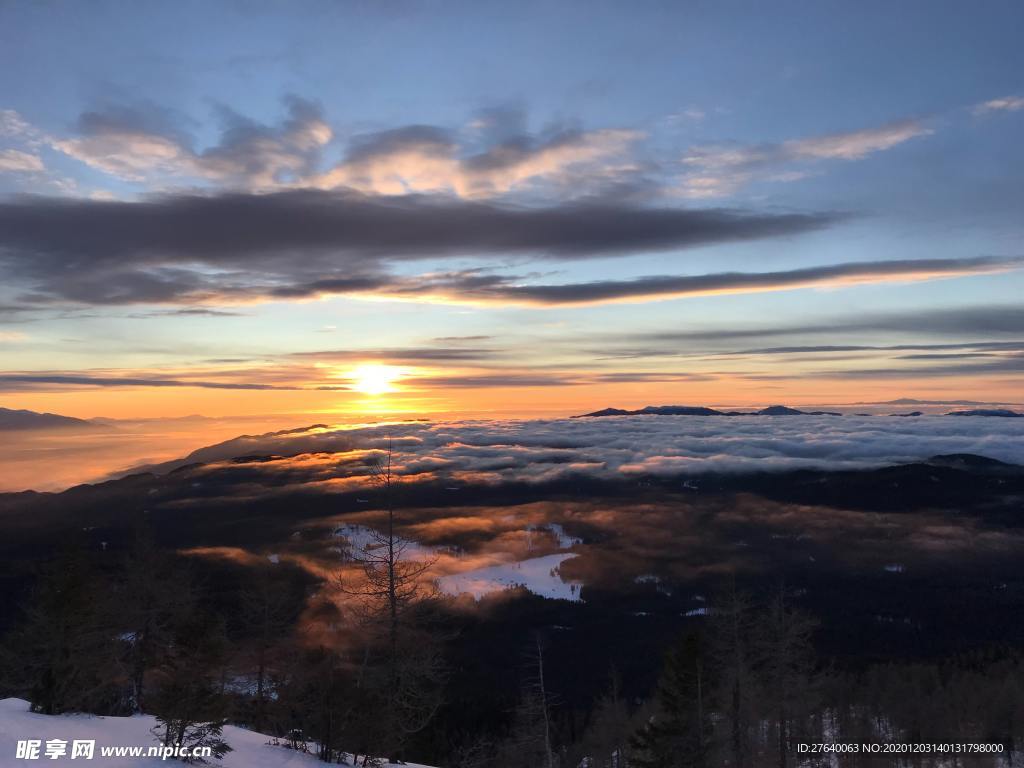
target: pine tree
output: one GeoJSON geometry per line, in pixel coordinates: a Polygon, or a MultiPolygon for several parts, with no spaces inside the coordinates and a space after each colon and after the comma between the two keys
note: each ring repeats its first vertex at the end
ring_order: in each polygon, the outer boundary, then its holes
{"type": "Polygon", "coordinates": [[[699,635],[689,634],[668,654],[658,687],[658,708],[651,720],[637,733],[632,741],[633,752],[629,765],[638,768],[695,768],[709,765],[709,746],[710,724],[707,698],[709,689],[703,643],[699,635]]]}
{"type": "Polygon", "coordinates": [[[451,768],[496,768],[495,745],[491,739],[483,735],[477,735],[454,749],[450,761],[451,768]]]}
{"type": "Polygon", "coordinates": [[[28,697],[33,711],[51,715],[72,711],[111,711],[116,700],[115,671],[112,641],[116,630],[106,622],[101,599],[107,588],[98,575],[88,553],[76,546],[70,546],[42,570],[21,622],[4,644],[1,668],[10,676],[6,686],[28,697]]]}
{"type": "Polygon", "coordinates": [[[360,729],[359,715],[368,709],[367,702],[358,696],[341,657],[333,650],[320,646],[315,648],[300,650],[295,657],[285,681],[278,689],[278,706],[289,715],[286,729],[293,747],[304,746],[307,740],[314,742],[317,756],[326,763],[342,759],[344,749],[359,751],[372,739],[374,734],[360,729]]]}
{"type": "Polygon", "coordinates": [[[158,720],[154,732],[165,746],[189,747],[208,746],[216,758],[232,750],[221,737],[227,714],[227,703],[222,691],[222,680],[228,645],[222,621],[216,617],[196,612],[180,624],[165,659],[156,671],[158,684],[154,693],[149,698],[149,708],[158,720]]]}
{"type": "Polygon", "coordinates": [[[642,711],[632,713],[620,691],[620,680],[617,672],[613,669],[608,691],[599,699],[592,713],[589,724],[580,743],[573,750],[573,760],[570,765],[579,765],[581,761],[587,761],[587,768],[625,768],[632,764],[632,737],[637,730],[637,720],[647,714],[642,711]]]}
{"type": "Polygon", "coordinates": [[[188,573],[169,556],[156,547],[150,529],[140,526],[135,532],[132,548],[126,558],[113,593],[110,609],[117,624],[124,649],[121,659],[128,685],[128,711],[141,713],[146,707],[147,679],[153,669],[164,660],[164,655],[172,640],[175,626],[193,609],[188,573]]]}
{"type": "Polygon", "coordinates": [[[252,722],[255,729],[262,732],[265,726],[271,674],[275,658],[275,647],[289,627],[295,611],[294,599],[287,583],[275,578],[272,565],[267,564],[258,567],[247,582],[240,596],[240,617],[249,646],[245,661],[255,678],[255,697],[252,722]]]}

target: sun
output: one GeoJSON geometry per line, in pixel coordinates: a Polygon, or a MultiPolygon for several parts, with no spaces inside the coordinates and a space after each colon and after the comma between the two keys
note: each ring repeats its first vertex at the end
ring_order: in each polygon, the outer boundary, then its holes
{"type": "Polygon", "coordinates": [[[402,374],[402,369],[392,366],[373,364],[366,364],[353,369],[349,375],[354,390],[369,395],[380,395],[395,391],[393,384],[402,374]]]}

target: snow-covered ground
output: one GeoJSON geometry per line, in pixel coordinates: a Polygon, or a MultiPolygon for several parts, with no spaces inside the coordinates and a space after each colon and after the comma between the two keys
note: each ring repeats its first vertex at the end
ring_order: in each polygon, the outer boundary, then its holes
{"type": "MultiPolygon", "coordinates": [[[[562,525],[555,523],[550,523],[542,526],[529,525],[526,530],[531,533],[537,532],[541,534],[541,541],[547,536],[553,536],[557,542],[559,549],[571,549],[572,547],[583,543],[583,539],[568,534],[564,529],[562,525]]],[[[533,548],[532,538],[528,547],[533,548]]]]}
{"type": "MultiPolygon", "coordinates": [[[[522,587],[542,597],[580,601],[581,582],[563,580],[558,568],[563,562],[576,556],[572,553],[554,554],[471,569],[457,573],[441,576],[437,581],[438,588],[444,593],[452,595],[469,594],[478,599],[489,593],[498,592],[517,587],[522,587]]],[[[350,558],[363,553],[372,556],[375,550],[382,546],[380,535],[365,526],[349,524],[336,529],[333,533],[347,544],[341,551],[343,555],[350,558]]],[[[560,548],[567,549],[581,543],[581,539],[568,535],[559,524],[551,524],[541,527],[529,526],[527,532],[554,538],[560,548]]],[[[440,550],[401,538],[402,557],[414,560],[428,560],[437,556],[440,550]]],[[[533,549],[532,543],[527,547],[533,549]]]]}
{"type": "Polygon", "coordinates": [[[489,593],[520,586],[524,587],[535,594],[552,599],[580,600],[581,583],[574,581],[563,581],[558,568],[563,562],[576,556],[570,553],[560,553],[503,564],[480,568],[442,577],[438,582],[442,591],[451,594],[470,594],[478,599],[489,593]]]}
{"type": "MultiPolygon", "coordinates": [[[[147,714],[125,717],[104,717],[81,714],[49,716],[29,712],[27,702],[14,698],[0,700],[0,768],[23,768],[33,765],[55,765],[94,766],[101,768],[148,768],[180,764],[157,757],[101,756],[102,747],[149,747],[158,744],[150,730],[155,726],[155,719],[147,714]],[[92,760],[82,757],[70,758],[74,740],[96,741],[92,760]],[[18,741],[36,740],[40,742],[38,759],[18,758],[18,741]],[[52,760],[46,756],[47,742],[64,741],[67,755],[52,760]]],[[[324,765],[313,756],[282,747],[268,745],[271,737],[231,725],[224,728],[223,739],[234,749],[221,760],[208,759],[208,763],[226,768],[311,768],[324,765]]],[[[430,768],[409,763],[406,768],[430,768]]]]}
{"type": "MultiPolygon", "coordinates": [[[[386,540],[382,534],[366,526],[355,524],[347,524],[337,528],[334,532],[334,536],[343,540],[345,545],[342,549],[342,553],[349,559],[361,556],[367,556],[372,557],[375,553],[379,556],[386,547],[386,540]]],[[[407,539],[396,537],[396,548],[400,550],[402,559],[419,560],[430,560],[439,552],[434,548],[421,545],[417,542],[407,539]]]]}

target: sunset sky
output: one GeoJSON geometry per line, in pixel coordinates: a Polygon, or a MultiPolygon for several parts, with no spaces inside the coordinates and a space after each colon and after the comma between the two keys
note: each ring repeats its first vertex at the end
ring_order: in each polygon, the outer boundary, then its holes
{"type": "Polygon", "coordinates": [[[0,405],[84,417],[139,418],[205,416],[561,414],[660,403],[742,405],[878,402],[902,397],[1016,403],[1024,399],[1024,6],[1016,2],[892,3],[307,2],[0,3],[0,405]]]}

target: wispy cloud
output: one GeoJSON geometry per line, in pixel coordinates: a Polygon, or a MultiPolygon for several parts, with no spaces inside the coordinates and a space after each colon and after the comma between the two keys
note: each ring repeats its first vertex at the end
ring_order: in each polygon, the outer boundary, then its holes
{"type": "MultiPolygon", "coordinates": [[[[291,96],[284,99],[284,114],[278,122],[259,122],[223,107],[218,109],[221,131],[216,142],[202,147],[186,130],[189,120],[152,104],[99,107],[82,113],[70,135],[54,136],[36,128],[15,111],[0,112],[0,134],[21,144],[0,165],[0,170],[24,170],[39,161],[38,148],[49,147],[113,177],[155,189],[201,187],[264,192],[285,189],[357,190],[368,195],[440,194],[472,199],[528,198],[536,194],[549,201],[641,193],[646,198],[679,195],[695,200],[731,196],[754,182],[792,182],[820,172],[826,163],[858,161],[935,132],[934,126],[923,119],[904,119],[860,129],[759,144],[705,143],[669,155],[652,145],[646,132],[628,127],[584,128],[569,124],[530,132],[525,113],[516,109],[485,110],[462,128],[414,123],[378,129],[343,138],[315,102],[291,96]],[[332,151],[342,148],[340,160],[332,151]]],[[[1021,110],[1024,98],[1009,95],[974,105],[974,114],[1021,110]]],[[[701,121],[705,111],[692,107],[670,116],[669,122],[701,121]]]]}
{"type": "Polygon", "coordinates": [[[273,126],[258,123],[228,110],[221,110],[223,129],[219,143],[201,150],[194,149],[188,136],[149,109],[117,108],[86,112],[79,118],[76,137],[50,139],[54,148],[98,170],[126,180],[160,182],[163,177],[211,180],[224,185],[256,189],[268,189],[292,183],[314,171],[323,148],[334,135],[317,105],[308,101],[292,97],[286,100],[286,117],[279,125],[273,126]]]}
{"type": "Polygon", "coordinates": [[[729,295],[814,288],[837,288],[880,283],[919,282],[939,279],[998,273],[1024,268],[1024,258],[983,258],[906,260],[847,263],[763,273],[717,273],[687,276],[657,276],[626,280],[607,280],[582,283],[556,284],[530,284],[515,278],[471,272],[443,275],[400,281],[374,289],[374,293],[394,298],[491,305],[555,307],[673,299],[712,295],[729,295]]]}
{"type": "Polygon", "coordinates": [[[430,349],[386,350],[355,349],[342,351],[318,351],[269,359],[240,370],[214,370],[193,374],[160,374],[149,371],[33,371],[0,373],[0,392],[55,391],[120,388],[189,388],[223,390],[286,391],[353,391],[357,386],[358,372],[354,365],[371,362],[402,366],[400,378],[402,392],[414,395],[423,391],[572,387],[602,384],[704,382],[714,378],[700,373],[672,371],[635,372],[626,373],[579,370],[550,371],[495,364],[502,355],[495,353],[461,356],[430,349]]]}
{"type": "Polygon", "coordinates": [[[285,386],[256,382],[226,381],[209,381],[197,379],[146,377],[142,378],[129,375],[109,375],[69,372],[32,372],[30,373],[0,373],[0,391],[21,391],[35,389],[47,389],[73,387],[105,388],[116,387],[145,387],[168,388],[187,387],[207,389],[242,390],[291,390],[301,388],[296,386],[285,386]]]}
{"type": "Polygon", "coordinates": [[[623,346],[623,351],[632,351],[640,354],[649,349],[652,354],[677,353],[682,347],[672,347],[673,344],[684,345],[704,344],[707,351],[726,343],[742,342],[755,339],[824,336],[833,339],[851,335],[862,335],[868,332],[910,334],[926,337],[972,338],[1009,336],[1024,337],[1024,308],[1014,305],[939,308],[911,311],[866,313],[809,319],[805,322],[786,325],[756,324],[695,330],[672,329],[607,336],[601,340],[611,352],[616,341],[623,346]]]}
{"type": "Polygon", "coordinates": [[[472,361],[491,360],[505,355],[502,349],[491,347],[464,347],[424,346],[423,347],[316,350],[292,353],[288,356],[293,359],[309,359],[324,363],[361,362],[370,361],[385,362],[391,364],[413,364],[442,361],[472,361]]]}
{"type": "Polygon", "coordinates": [[[19,172],[38,173],[44,171],[44,166],[41,158],[37,155],[13,149],[8,149],[4,150],[0,150],[0,172],[19,172]]]}
{"type": "Polygon", "coordinates": [[[896,352],[922,350],[959,350],[963,349],[1008,350],[1017,350],[1024,351],[1024,341],[995,342],[989,341],[937,344],[858,345],[802,345],[746,349],[723,354],[738,355],[778,355],[868,351],[869,352],[896,352]]]}
{"type": "Polygon", "coordinates": [[[29,123],[19,112],[9,109],[0,110],[0,137],[9,140],[15,140],[32,149],[37,149],[45,143],[45,135],[29,123]]]}
{"type": "Polygon", "coordinates": [[[559,186],[561,194],[584,195],[637,171],[630,149],[643,135],[633,130],[566,128],[534,134],[525,131],[525,120],[517,118],[517,131],[487,131],[491,141],[479,147],[479,140],[439,126],[413,124],[356,135],[349,140],[342,160],[331,162],[324,153],[336,134],[316,103],[290,96],[285,101],[286,114],[278,125],[257,122],[225,108],[219,109],[222,129],[217,143],[200,148],[175,118],[154,107],[106,107],[81,114],[73,135],[62,137],[45,136],[14,112],[3,113],[7,133],[44,144],[97,170],[120,179],[162,188],[207,182],[218,188],[264,191],[290,188],[353,189],[370,194],[444,193],[469,198],[495,197],[542,183],[559,186]]]}
{"type": "Polygon", "coordinates": [[[397,195],[409,193],[446,193],[468,198],[494,197],[541,182],[551,183],[563,187],[570,181],[582,182],[575,194],[592,190],[594,181],[601,182],[632,169],[627,150],[642,136],[635,131],[606,129],[593,131],[565,130],[549,136],[515,135],[474,153],[461,145],[453,133],[434,126],[413,125],[356,137],[343,161],[331,169],[307,180],[311,186],[325,189],[350,188],[379,195],[397,195]]]}
{"type": "MultiPolygon", "coordinates": [[[[14,110],[0,111],[0,135],[18,144],[0,155],[0,171],[42,171],[38,149],[48,147],[115,178],[158,190],[199,186],[222,190],[266,191],[297,188],[350,189],[373,195],[441,194],[473,199],[540,196],[550,201],[640,192],[647,197],[675,195],[698,199],[730,196],[757,181],[791,182],[819,172],[825,163],[858,161],[935,132],[935,127],[923,119],[903,119],[876,126],[768,143],[704,143],[669,154],[653,145],[645,131],[627,127],[585,128],[571,124],[530,131],[524,111],[510,108],[486,110],[461,128],[415,123],[382,128],[346,137],[330,121],[316,102],[288,95],[280,121],[260,122],[221,106],[215,111],[221,127],[217,140],[203,147],[190,133],[191,120],[153,104],[99,106],[82,113],[67,135],[53,135],[36,127],[14,110]]],[[[1008,95],[971,106],[976,115],[1024,108],[1024,97],[1008,95]]],[[[700,122],[706,111],[693,106],[669,116],[667,123],[700,122]]]]}
{"type": "Polygon", "coordinates": [[[813,171],[815,164],[825,161],[853,161],[893,148],[914,138],[931,134],[934,130],[921,120],[904,120],[882,126],[847,132],[789,140],[781,143],[753,145],[719,144],[692,147],[681,159],[686,170],[681,179],[680,194],[693,198],[710,198],[728,195],[755,181],[795,181],[813,171]]]}
{"type": "MultiPolygon", "coordinates": [[[[889,366],[885,367],[863,367],[806,371],[798,375],[802,377],[823,378],[836,378],[846,380],[966,377],[990,376],[998,374],[1024,374],[1024,354],[1017,352],[985,355],[979,362],[976,355],[918,356],[914,359],[942,360],[937,363],[889,366]]],[[[901,360],[909,360],[911,356],[903,356],[901,360]]]]}
{"type": "Polygon", "coordinates": [[[975,115],[982,115],[994,112],[1014,112],[1024,109],[1024,97],[1018,96],[1010,95],[999,98],[992,99],[975,105],[972,110],[975,115]]]}

